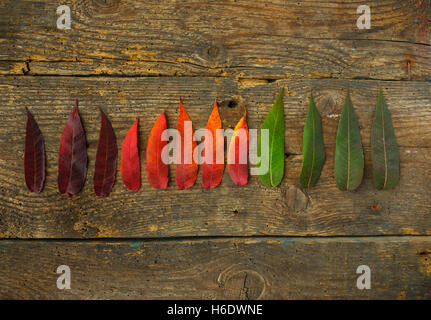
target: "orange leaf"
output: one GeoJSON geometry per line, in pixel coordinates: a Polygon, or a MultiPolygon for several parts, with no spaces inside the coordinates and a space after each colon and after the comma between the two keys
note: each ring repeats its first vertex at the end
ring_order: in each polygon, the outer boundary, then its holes
{"type": "Polygon", "coordinates": [[[124,140],[122,145],[121,158],[121,172],[122,178],[124,183],[128,189],[136,192],[140,189],[141,183],[141,174],[139,153],[138,148],[137,133],[139,118],[137,118],[135,122],[129,130],[124,140]]]}
{"type": "Polygon", "coordinates": [[[147,177],[149,182],[153,187],[162,189],[166,189],[168,184],[168,165],[163,162],[161,155],[163,148],[167,145],[167,141],[162,141],[162,134],[167,128],[166,118],[164,114],[161,113],[150,133],[147,145],[146,154],[146,167],[147,177]]]}
{"type": "Polygon", "coordinates": [[[228,171],[232,181],[237,185],[246,185],[248,180],[248,154],[249,136],[249,132],[246,120],[244,115],[240,120],[234,129],[234,133],[231,139],[228,154],[228,171]]]}
{"type": "Polygon", "coordinates": [[[197,177],[198,166],[193,157],[193,152],[196,147],[196,142],[193,138],[193,130],[191,120],[184,107],[180,97],[180,110],[177,125],[177,130],[179,134],[177,138],[177,159],[175,169],[175,180],[179,189],[187,189],[193,186],[197,177]]]}
{"type": "Polygon", "coordinates": [[[215,101],[212,112],[207,123],[204,145],[204,152],[203,150],[204,159],[202,165],[202,183],[205,188],[213,188],[219,185],[222,179],[224,170],[224,137],[222,131],[216,129],[222,129],[222,125],[218,109],[217,102],[215,101]]]}

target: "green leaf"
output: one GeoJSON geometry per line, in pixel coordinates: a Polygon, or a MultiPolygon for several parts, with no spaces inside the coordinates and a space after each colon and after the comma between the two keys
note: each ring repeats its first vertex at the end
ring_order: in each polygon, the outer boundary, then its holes
{"type": "Polygon", "coordinates": [[[381,90],[380,90],[372,129],[371,142],[371,152],[373,168],[373,178],[376,188],[380,190],[383,189],[388,190],[393,188],[399,182],[399,155],[398,146],[392,124],[391,116],[381,90]]]}
{"type": "Polygon", "coordinates": [[[349,93],[347,93],[339,122],[336,143],[334,170],[337,187],[341,190],[347,190],[352,191],[356,189],[361,183],[363,175],[364,163],[364,158],[359,129],[359,127],[350,97],[349,93]]]}
{"type": "MultiPolygon", "coordinates": [[[[259,133],[257,150],[259,158],[261,155],[261,149],[266,141],[262,139],[262,129],[269,129],[269,139],[267,148],[269,153],[267,169],[261,174],[259,174],[259,178],[264,185],[271,186],[277,186],[280,184],[284,174],[284,130],[285,132],[284,119],[283,89],[281,91],[266,118],[259,133]]],[[[261,162],[260,168],[264,167],[261,162]]]]}
{"type": "Polygon", "coordinates": [[[303,138],[303,161],[302,172],[300,178],[300,182],[303,188],[313,187],[319,179],[325,158],[325,154],[323,137],[320,116],[313,99],[312,94],[310,94],[308,112],[304,127],[303,138]]]}

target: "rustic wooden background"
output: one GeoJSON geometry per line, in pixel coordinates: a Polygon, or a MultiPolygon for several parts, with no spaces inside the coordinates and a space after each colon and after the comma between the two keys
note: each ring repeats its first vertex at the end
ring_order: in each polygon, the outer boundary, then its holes
{"type": "Polygon", "coordinates": [[[58,30],[56,10],[63,0],[2,0],[0,8],[0,298],[60,298],[165,298],[296,299],[300,298],[407,299],[431,299],[431,82],[431,0],[310,1],[274,0],[269,1],[81,0],[67,1],[72,11],[72,30],[58,30]],[[105,200],[94,195],[92,181],[100,120],[97,107],[103,107],[112,122],[120,146],[135,117],[140,117],[140,144],[143,157],[148,134],[159,113],[165,110],[169,123],[175,126],[180,94],[196,128],[205,127],[214,98],[218,98],[224,128],[233,127],[246,107],[250,128],[259,128],[281,86],[285,89],[286,153],[286,175],[280,187],[266,188],[253,176],[246,187],[235,187],[226,174],[220,186],[211,190],[204,190],[199,181],[191,190],[177,190],[172,169],[168,190],[163,191],[150,188],[143,169],[143,186],[138,193],[127,192],[119,173],[112,194],[105,200]],[[366,160],[365,180],[356,192],[342,192],[336,189],[333,171],[333,160],[336,130],[346,88],[351,90],[352,100],[359,119],[366,160]],[[370,129],[379,87],[387,98],[400,148],[401,182],[393,191],[377,191],[372,185],[370,155],[370,129]],[[75,98],[80,99],[80,113],[87,133],[89,161],[87,181],[82,192],[70,200],[60,195],[57,188],[57,160],[61,133],[75,98]],[[307,95],[311,89],[322,117],[327,158],[320,181],[315,188],[304,192],[300,187],[302,131],[307,109],[307,95]],[[44,190],[39,196],[28,192],[24,182],[23,161],[25,130],[25,106],[33,112],[45,137],[47,157],[47,176],[44,190]],[[371,30],[358,30],[356,9],[361,3],[371,6],[372,26],[371,30]],[[72,290],[58,290],[56,268],[62,264],[70,266],[72,273],[72,290]],[[364,263],[372,270],[372,290],[358,290],[356,268],[364,263]]]}

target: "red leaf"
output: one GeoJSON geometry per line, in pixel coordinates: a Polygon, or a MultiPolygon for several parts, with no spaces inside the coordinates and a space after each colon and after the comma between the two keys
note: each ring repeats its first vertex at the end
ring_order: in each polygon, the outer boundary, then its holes
{"type": "Polygon", "coordinates": [[[180,97],[180,110],[177,125],[177,130],[180,136],[177,139],[177,159],[175,169],[175,177],[177,185],[180,189],[187,189],[193,186],[197,178],[198,165],[193,158],[193,152],[197,146],[196,142],[193,138],[193,131],[190,118],[183,106],[182,102],[180,97]],[[189,122],[186,125],[185,122],[189,122]]]}
{"type": "Polygon", "coordinates": [[[161,155],[163,148],[167,145],[167,141],[162,141],[162,134],[167,128],[167,124],[165,115],[162,112],[151,130],[147,145],[146,154],[146,167],[147,177],[149,182],[153,187],[162,189],[166,189],[168,184],[168,165],[163,162],[161,155]]]}
{"type": "Polygon", "coordinates": [[[137,118],[135,122],[129,130],[124,140],[122,145],[121,158],[121,172],[122,178],[124,183],[128,189],[136,192],[140,189],[141,183],[141,174],[139,154],[138,150],[137,133],[139,118],[137,118]]]}
{"type": "Polygon", "coordinates": [[[59,157],[58,168],[58,184],[60,193],[64,193],[68,196],[76,194],[81,190],[86,178],[87,168],[87,163],[86,140],[85,133],[78,112],[78,101],[75,99],[75,105],[69,116],[68,120],[61,137],[59,157]]]}
{"type": "Polygon", "coordinates": [[[232,181],[238,186],[242,185],[246,185],[248,180],[248,156],[249,134],[247,123],[244,115],[240,120],[234,129],[234,133],[231,139],[228,154],[228,171],[232,181]]]}
{"type": "Polygon", "coordinates": [[[221,129],[222,125],[218,109],[217,102],[215,101],[212,112],[207,123],[207,130],[205,136],[203,156],[204,156],[203,162],[201,167],[202,173],[202,183],[205,188],[213,188],[219,185],[222,179],[224,170],[224,136],[220,130],[217,134],[217,129],[221,129]],[[206,154],[208,150],[210,154],[206,154]]]}
{"type": "Polygon", "coordinates": [[[100,109],[101,117],[101,127],[100,129],[98,146],[95,164],[95,169],[93,181],[94,185],[94,190],[97,196],[105,197],[109,195],[115,182],[117,165],[117,160],[118,152],[116,138],[111,123],[101,108],[100,109]]]}
{"type": "Polygon", "coordinates": [[[40,193],[43,188],[45,177],[45,149],[43,136],[33,116],[27,108],[27,113],[26,135],[25,142],[24,165],[25,169],[25,179],[27,187],[31,192],[40,193]]]}

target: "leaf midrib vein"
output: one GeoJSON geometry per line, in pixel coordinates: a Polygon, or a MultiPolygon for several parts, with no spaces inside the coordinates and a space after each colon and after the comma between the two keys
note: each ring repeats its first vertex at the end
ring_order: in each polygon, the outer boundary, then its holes
{"type": "Polygon", "coordinates": [[[102,188],[101,192],[103,193],[105,184],[106,173],[107,171],[107,167],[108,151],[109,147],[108,143],[109,139],[108,133],[108,129],[109,128],[105,127],[106,139],[106,148],[104,160],[104,166],[102,182],[102,188]]]}
{"type": "Polygon", "coordinates": [[[313,141],[312,156],[312,160],[311,169],[308,182],[307,185],[308,189],[310,187],[311,181],[313,174],[314,165],[315,159],[315,124],[314,113],[314,109],[312,112],[312,122],[313,136],[312,134],[313,141]]]}
{"type": "Polygon", "coordinates": [[[274,122],[274,130],[271,141],[270,151],[271,155],[269,164],[270,182],[272,186],[274,186],[273,181],[272,167],[273,157],[273,148],[275,137],[275,129],[277,125],[278,117],[280,112],[279,111],[281,110],[277,110],[274,122]]]}
{"type": "Polygon", "coordinates": [[[388,176],[388,167],[386,150],[385,131],[385,124],[383,108],[383,103],[381,107],[382,125],[382,136],[384,153],[385,169],[385,177],[384,182],[383,189],[386,188],[388,176]]]}
{"type": "Polygon", "coordinates": [[[347,145],[348,151],[348,155],[347,162],[348,160],[347,173],[347,178],[346,189],[349,190],[350,184],[350,167],[351,163],[350,154],[351,153],[350,146],[350,106],[348,106],[347,111],[347,118],[348,122],[347,124],[348,134],[347,132],[348,138],[347,145]]]}
{"type": "Polygon", "coordinates": [[[34,165],[33,173],[34,171],[33,178],[33,190],[36,190],[36,176],[37,174],[36,169],[37,171],[36,149],[35,132],[33,124],[31,124],[32,130],[31,129],[32,133],[33,151],[33,167],[34,165]]]}
{"type": "Polygon", "coordinates": [[[68,193],[72,177],[73,165],[74,152],[75,144],[75,137],[73,123],[72,125],[72,146],[71,151],[72,149],[71,155],[71,159],[70,163],[69,174],[67,188],[65,192],[66,193],[68,193]]]}

